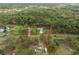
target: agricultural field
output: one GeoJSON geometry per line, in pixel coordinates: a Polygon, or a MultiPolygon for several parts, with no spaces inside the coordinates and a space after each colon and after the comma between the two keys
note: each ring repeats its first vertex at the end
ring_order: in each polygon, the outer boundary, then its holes
{"type": "Polygon", "coordinates": [[[40,3],[36,4],[28,3],[27,4],[15,3],[7,4],[9,3],[4,3],[0,4],[0,54],[3,55],[79,55],[79,4],[47,4],[49,3],[45,4],[41,3],[40,5],[40,3]]]}

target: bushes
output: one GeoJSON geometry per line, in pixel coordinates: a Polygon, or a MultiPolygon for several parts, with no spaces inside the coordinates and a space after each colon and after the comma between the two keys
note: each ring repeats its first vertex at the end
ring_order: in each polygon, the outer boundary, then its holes
{"type": "MultiPolygon", "coordinates": [[[[60,50],[60,48],[59,47],[61,47],[62,50],[65,49],[63,52],[65,52],[66,49],[68,52],[70,52],[70,54],[79,54],[79,37],[78,36],[67,36],[63,38],[58,38],[58,37],[56,38],[56,36],[54,38],[50,40],[48,45],[48,52],[49,54],[62,54],[62,52],[60,53],[57,52],[57,50],[60,50]],[[57,52],[57,53],[56,52],[57,52]]],[[[65,53],[64,53],[65,54],[65,53]]]]}
{"type": "Polygon", "coordinates": [[[65,39],[65,43],[73,49],[78,49],[79,47],[79,40],[78,42],[79,39],[77,38],[72,37],[68,37],[65,39]]]}
{"type": "Polygon", "coordinates": [[[48,53],[51,54],[55,54],[56,50],[59,46],[59,44],[56,40],[52,39],[50,39],[48,43],[49,43],[48,46],[48,53]]]}

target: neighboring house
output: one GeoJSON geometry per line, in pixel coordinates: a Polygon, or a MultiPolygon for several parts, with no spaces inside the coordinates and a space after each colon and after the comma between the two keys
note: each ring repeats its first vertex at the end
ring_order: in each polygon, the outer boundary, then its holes
{"type": "Polygon", "coordinates": [[[4,30],[5,29],[0,29],[0,32],[3,32],[4,30]]]}
{"type": "Polygon", "coordinates": [[[38,31],[39,29],[39,33],[42,34],[43,32],[43,28],[41,27],[42,28],[37,28],[38,31]]]}
{"type": "Polygon", "coordinates": [[[11,29],[7,26],[5,26],[5,27],[0,29],[0,32],[4,34],[3,35],[4,37],[8,35],[8,33],[10,30],[11,29]]]}
{"type": "Polygon", "coordinates": [[[5,26],[5,27],[0,29],[0,32],[4,32],[5,30],[9,32],[10,30],[11,29],[7,26],[5,26]]]}

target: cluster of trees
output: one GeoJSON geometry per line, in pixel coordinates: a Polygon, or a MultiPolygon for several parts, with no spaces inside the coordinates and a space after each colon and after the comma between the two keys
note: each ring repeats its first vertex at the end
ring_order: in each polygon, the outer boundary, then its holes
{"type": "Polygon", "coordinates": [[[29,25],[33,24],[31,25],[36,24],[34,25],[40,24],[38,25],[44,24],[45,25],[46,23],[47,26],[50,25],[52,31],[56,33],[66,33],[75,34],[79,34],[79,16],[78,18],[79,14],[78,15],[79,12],[78,11],[74,11],[74,9],[62,7],[63,8],[49,8],[45,9],[47,8],[32,7],[27,9],[26,9],[16,14],[8,15],[10,16],[6,18],[7,24],[12,24],[21,25],[25,25],[29,23],[29,25]]]}

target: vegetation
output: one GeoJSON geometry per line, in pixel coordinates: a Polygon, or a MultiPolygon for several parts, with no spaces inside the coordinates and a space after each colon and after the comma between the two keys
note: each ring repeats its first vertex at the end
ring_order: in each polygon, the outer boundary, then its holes
{"type": "Polygon", "coordinates": [[[5,37],[3,37],[3,33],[0,33],[0,42],[1,40],[0,45],[1,45],[3,49],[5,54],[12,54],[14,53],[18,55],[18,54],[22,55],[26,54],[25,55],[44,54],[45,54],[44,48],[46,47],[48,50],[48,54],[79,54],[79,4],[0,4],[0,28],[2,28],[7,25],[8,25],[9,28],[10,26],[10,31],[9,31],[7,36],[5,37]],[[38,28],[42,28],[44,29],[43,33],[39,33],[40,31],[36,29],[38,28]],[[31,28],[31,32],[30,37],[28,35],[28,28],[31,28]],[[39,49],[37,48],[42,47],[42,49],[39,49]],[[2,39],[7,39],[5,40],[2,39]]]}

